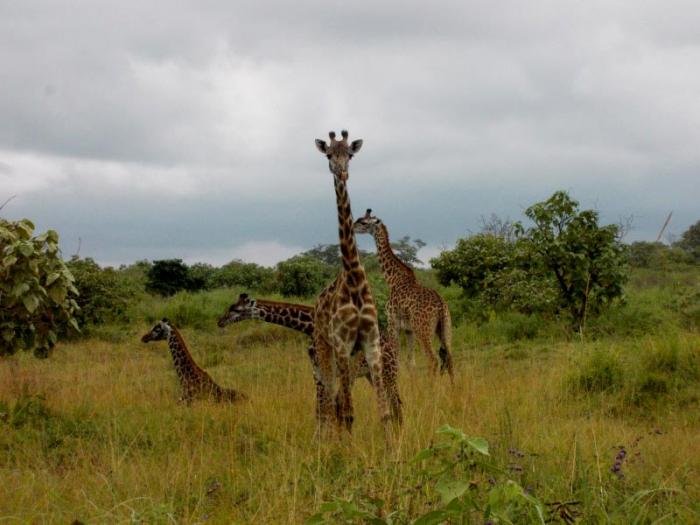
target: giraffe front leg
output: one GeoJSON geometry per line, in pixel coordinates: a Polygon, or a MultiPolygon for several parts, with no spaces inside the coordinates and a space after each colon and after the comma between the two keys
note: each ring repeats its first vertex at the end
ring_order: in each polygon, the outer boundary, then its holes
{"type": "Polygon", "coordinates": [[[314,340],[314,345],[316,353],[316,358],[315,365],[318,371],[317,392],[317,399],[318,405],[317,412],[319,428],[319,435],[323,436],[329,432],[332,427],[332,423],[337,419],[336,412],[336,404],[335,385],[336,369],[335,360],[332,349],[328,343],[322,339],[314,340]]]}
{"type": "Polygon", "coordinates": [[[342,355],[337,355],[337,367],[340,378],[340,389],[337,398],[337,418],[339,425],[344,425],[348,432],[351,432],[354,419],[354,413],[352,401],[350,362],[349,352],[342,355]]]}
{"type": "Polygon", "coordinates": [[[415,336],[412,330],[405,331],[408,360],[409,366],[414,369],[416,365],[415,352],[415,336]]]}
{"type": "Polygon", "coordinates": [[[379,333],[376,323],[361,335],[361,348],[364,353],[372,383],[377,399],[378,410],[380,419],[383,425],[386,444],[388,448],[391,448],[391,429],[389,422],[391,415],[389,407],[387,392],[384,383],[382,371],[382,363],[379,333]]]}

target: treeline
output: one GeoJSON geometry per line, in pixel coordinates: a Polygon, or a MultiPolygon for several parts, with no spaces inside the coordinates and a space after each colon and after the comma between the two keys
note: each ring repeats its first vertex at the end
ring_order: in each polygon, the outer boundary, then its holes
{"type": "MultiPolygon", "coordinates": [[[[439,287],[448,301],[455,325],[465,321],[487,323],[495,315],[516,316],[527,331],[551,320],[568,324],[570,330],[582,332],[587,322],[614,304],[624,305],[631,268],[658,274],[686,267],[693,273],[700,262],[700,220],[671,245],[647,242],[623,243],[623,229],[617,225],[601,225],[596,210],[580,210],[577,202],[564,192],[557,192],[547,200],[533,205],[525,211],[526,224],[494,217],[484,222],[482,230],[458,240],[455,247],[430,260],[432,269],[419,269],[418,251],[425,243],[407,236],[391,243],[396,254],[406,263],[415,267],[419,279],[428,286],[439,287]]],[[[235,260],[218,267],[204,263],[186,264],[180,259],[141,261],[117,268],[102,267],[91,258],[61,259],[56,231],[34,236],[32,223],[26,220],[13,222],[0,220],[0,355],[12,353],[19,349],[37,349],[46,356],[60,336],[67,335],[79,325],[84,335],[94,326],[138,321],[141,313],[135,306],[153,303],[154,298],[226,288],[249,291],[261,296],[277,296],[311,300],[335,277],[340,266],[339,245],[320,245],[271,267],[235,260]]],[[[384,323],[384,305],[389,294],[375,253],[361,253],[379,309],[380,323],[384,323]]],[[[700,290],[686,290],[680,304],[684,312],[700,312],[700,290]]]]}

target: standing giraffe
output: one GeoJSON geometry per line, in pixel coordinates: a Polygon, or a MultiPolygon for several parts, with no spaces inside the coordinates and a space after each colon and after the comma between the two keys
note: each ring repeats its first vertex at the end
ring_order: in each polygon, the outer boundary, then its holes
{"type": "Polygon", "coordinates": [[[225,389],[216,384],[209,374],[197,365],[187,348],[181,334],[167,319],[163,319],[154,326],[150,331],[143,335],[141,340],[145,343],[153,341],[167,340],[169,348],[181,387],[182,393],[180,401],[188,404],[197,397],[208,399],[213,399],[218,402],[227,402],[231,403],[247,399],[247,395],[232,389],[225,389]]]}
{"type": "Polygon", "coordinates": [[[365,215],[356,221],[354,227],[356,234],[371,234],[375,241],[383,275],[390,289],[389,298],[386,304],[389,336],[398,344],[399,329],[406,332],[411,364],[415,364],[414,349],[414,335],[428,358],[432,374],[436,374],[438,364],[432,344],[433,335],[437,335],[441,343],[439,354],[441,362],[440,367],[441,372],[447,371],[452,382],[454,378],[451,350],[451,318],[447,304],[435,290],[426,287],[419,283],[412,269],[400,260],[393,251],[391,247],[387,228],[379,218],[371,215],[369,208],[365,215]]]}
{"type": "Polygon", "coordinates": [[[325,393],[319,412],[321,429],[328,429],[334,417],[335,407],[333,401],[336,379],[340,377],[340,389],[338,397],[338,411],[341,421],[350,432],[353,421],[352,393],[350,387],[350,356],[355,351],[361,351],[365,356],[376,395],[379,415],[383,425],[386,442],[390,445],[389,409],[381,371],[381,358],[377,312],[366,273],[360,261],[353,228],[353,221],[347,187],[349,161],[362,147],[362,139],[347,143],[348,131],[342,130],[342,140],[336,140],[334,131],[329,133],[330,144],[316,138],[316,148],[328,158],[330,171],[334,176],[342,267],[335,281],[322,291],[317,300],[314,310],[314,328],[313,343],[318,359],[319,376],[325,393]]]}
{"type": "MultiPolygon", "coordinates": [[[[218,326],[223,327],[228,324],[248,320],[259,320],[287,327],[313,337],[314,325],[313,315],[314,311],[313,307],[306,305],[280,302],[261,299],[257,300],[252,298],[247,294],[243,293],[239,297],[237,302],[232,304],[224,316],[219,319],[218,326]]],[[[402,420],[401,401],[398,390],[398,361],[395,347],[390,341],[386,334],[380,331],[380,338],[383,382],[390,405],[392,418],[400,424],[402,420]]],[[[317,403],[316,412],[318,417],[324,394],[320,373],[318,358],[314,347],[312,344],[308,349],[309,358],[311,362],[316,388],[317,403]]],[[[351,359],[351,386],[357,378],[364,376],[371,384],[371,377],[365,356],[360,352],[356,352],[351,359]]],[[[338,404],[336,399],[336,408],[338,404]]]]}

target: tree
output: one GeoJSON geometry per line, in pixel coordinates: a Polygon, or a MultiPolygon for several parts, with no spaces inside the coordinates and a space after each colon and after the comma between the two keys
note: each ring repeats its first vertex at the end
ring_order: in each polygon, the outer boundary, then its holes
{"type": "Polygon", "coordinates": [[[296,256],[277,264],[277,280],[280,292],[284,296],[308,297],[319,293],[330,281],[338,270],[316,259],[306,256],[296,256]]]}
{"type": "Polygon", "coordinates": [[[302,253],[300,255],[304,257],[309,257],[317,259],[330,266],[338,268],[341,263],[341,259],[340,244],[318,244],[313,248],[302,253]]]}
{"type": "Polygon", "coordinates": [[[419,239],[411,240],[410,236],[405,236],[397,241],[391,243],[391,246],[396,256],[406,264],[412,267],[423,263],[417,256],[419,250],[427,244],[419,239]]]}
{"type": "Polygon", "coordinates": [[[183,263],[181,259],[156,260],[147,272],[146,291],[164,296],[168,296],[173,295],[181,290],[188,290],[192,288],[187,266],[183,263]]]}
{"type": "Polygon", "coordinates": [[[82,328],[90,324],[97,325],[111,321],[126,320],[126,312],[129,301],[136,295],[137,289],[117,271],[112,268],[102,268],[91,258],[82,259],[74,255],[66,265],[75,278],[75,285],[80,294],[76,301],[80,308],[75,317],[82,328]]]}
{"type": "Polygon", "coordinates": [[[582,331],[587,313],[594,313],[623,295],[623,287],[628,277],[625,248],[620,241],[618,225],[598,226],[598,212],[594,210],[579,211],[578,203],[565,192],[557,191],[547,200],[533,205],[526,210],[525,215],[535,223],[526,233],[527,244],[533,256],[539,257],[543,264],[554,276],[558,285],[561,306],[569,310],[576,327],[582,331]]]}
{"type": "Polygon", "coordinates": [[[14,223],[0,218],[0,355],[10,355],[21,349],[33,349],[36,356],[46,358],[57,342],[59,333],[63,333],[71,327],[77,331],[78,327],[74,316],[79,307],[75,300],[78,294],[73,276],[60,257],[58,245],[59,235],[52,229],[38,236],[33,236],[34,225],[26,219],[14,223]]]}
{"type": "Polygon", "coordinates": [[[276,290],[275,275],[275,271],[270,268],[264,267],[254,263],[245,263],[239,260],[234,260],[216,270],[213,280],[213,286],[218,287],[230,287],[239,286],[249,290],[255,290],[263,292],[270,292],[276,290]]]}
{"type": "Polygon", "coordinates": [[[700,220],[688,228],[681,236],[681,239],[674,244],[690,255],[696,263],[700,262],[700,220]]]}

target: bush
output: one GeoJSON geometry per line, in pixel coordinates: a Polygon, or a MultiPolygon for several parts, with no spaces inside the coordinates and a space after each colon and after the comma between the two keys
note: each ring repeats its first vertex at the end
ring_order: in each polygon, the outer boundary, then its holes
{"type": "Polygon", "coordinates": [[[34,226],[28,219],[12,222],[0,218],[0,356],[12,354],[20,349],[34,349],[35,356],[46,357],[57,342],[59,333],[64,333],[71,327],[77,330],[78,326],[74,316],[79,307],[74,298],[78,295],[73,276],[60,257],[58,245],[59,236],[53,229],[34,238],[34,226]]]}
{"type": "Polygon", "coordinates": [[[80,310],[75,316],[82,328],[89,324],[96,325],[103,324],[107,322],[124,321],[129,320],[126,314],[129,301],[135,297],[137,290],[118,274],[120,273],[111,268],[101,268],[92,258],[80,259],[75,255],[66,265],[75,277],[75,284],[80,294],[77,300],[80,310]]]}
{"type": "Polygon", "coordinates": [[[283,296],[308,297],[316,295],[334,278],[337,270],[314,258],[301,256],[296,256],[277,264],[277,280],[279,291],[283,296]]]}
{"type": "Polygon", "coordinates": [[[170,296],[182,290],[191,290],[193,284],[190,278],[188,269],[181,259],[156,260],[147,272],[146,291],[163,296],[170,296]]]}
{"type": "Polygon", "coordinates": [[[213,287],[241,287],[247,290],[253,290],[268,293],[276,290],[275,273],[273,269],[264,267],[253,263],[245,263],[241,261],[235,260],[226,264],[216,271],[213,281],[213,287]]]}

